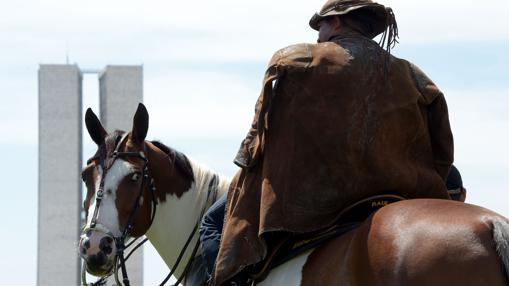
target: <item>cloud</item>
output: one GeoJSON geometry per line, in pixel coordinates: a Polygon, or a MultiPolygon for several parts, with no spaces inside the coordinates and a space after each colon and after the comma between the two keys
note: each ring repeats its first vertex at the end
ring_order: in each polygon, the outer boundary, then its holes
{"type": "Polygon", "coordinates": [[[224,73],[220,71],[198,72],[183,72],[174,70],[170,72],[161,74],[153,78],[146,79],[145,86],[145,101],[151,117],[150,135],[156,138],[164,139],[187,138],[213,138],[236,137],[247,132],[254,114],[254,106],[259,92],[243,79],[231,73],[224,73]]]}
{"type": "Polygon", "coordinates": [[[433,0],[427,1],[387,0],[382,3],[393,7],[399,24],[401,35],[401,39],[406,43],[429,43],[446,42],[453,43],[458,41],[467,42],[476,42],[509,40],[509,30],[501,28],[506,26],[506,12],[509,8],[509,2],[504,0],[491,0],[479,5],[479,1],[467,0],[457,0],[447,1],[433,0]]]}
{"type": "Polygon", "coordinates": [[[509,152],[506,147],[509,140],[509,135],[506,131],[509,124],[509,119],[507,116],[507,109],[509,105],[508,97],[509,93],[508,89],[500,90],[478,89],[480,90],[444,90],[448,104],[449,110],[449,115],[455,140],[455,160],[458,164],[462,165],[471,170],[476,170],[481,173],[485,170],[491,170],[482,176],[489,179],[481,180],[487,182],[496,180],[496,178],[504,178],[502,172],[509,169],[509,152]]]}
{"type": "MultiPolygon", "coordinates": [[[[28,3],[10,2],[5,3],[0,14],[0,30],[5,46],[1,49],[8,49],[12,52],[30,57],[35,53],[38,61],[64,61],[66,49],[70,51],[71,59],[83,65],[112,63],[126,61],[141,63],[155,59],[179,60],[252,61],[267,61],[275,50],[293,43],[315,41],[317,34],[306,25],[312,14],[321,7],[324,1],[299,1],[295,2],[262,0],[249,2],[228,0],[208,1],[153,1],[147,2],[114,0],[110,1],[93,0],[79,3],[59,0],[44,1],[28,1],[28,3]]],[[[509,29],[505,29],[505,12],[509,7],[509,2],[502,0],[494,0],[482,5],[470,0],[412,2],[400,0],[382,1],[394,9],[398,19],[402,44],[425,43],[502,41],[509,39],[509,29]]],[[[14,60],[20,57],[10,57],[14,60]]]]}
{"type": "Polygon", "coordinates": [[[0,144],[14,144],[18,143],[25,144],[35,144],[37,141],[37,95],[37,83],[36,74],[33,75],[30,81],[23,78],[0,78],[0,84],[2,92],[2,96],[3,104],[0,104],[0,129],[2,136],[0,136],[0,144]]]}

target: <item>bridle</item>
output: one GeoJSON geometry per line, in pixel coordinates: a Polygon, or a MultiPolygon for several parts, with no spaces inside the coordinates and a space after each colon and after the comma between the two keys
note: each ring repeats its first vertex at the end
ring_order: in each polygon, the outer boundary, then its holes
{"type": "MultiPolygon", "coordinates": [[[[116,248],[116,258],[113,272],[93,283],[88,284],[86,280],[86,267],[83,263],[82,272],[82,286],[91,286],[104,285],[108,277],[114,274],[115,279],[118,286],[122,285],[119,280],[118,269],[120,267],[124,286],[130,286],[125,263],[132,254],[148,240],[147,237],[138,243],[125,257],[124,250],[133,245],[139,237],[134,239],[126,245],[125,242],[134,227],[134,220],[139,209],[142,204],[144,187],[145,183],[149,182],[149,188],[151,195],[152,206],[149,225],[149,229],[152,225],[155,217],[157,207],[156,190],[153,179],[150,175],[148,167],[148,159],[143,151],[137,152],[119,152],[120,147],[128,137],[128,133],[125,133],[119,141],[112,155],[112,159],[106,166],[104,158],[102,161],[100,155],[92,157],[89,161],[95,160],[98,161],[102,171],[101,181],[96,196],[96,205],[91,220],[90,227],[85,227],[82,231],[82,234],[92,230],[102,232],[114,240],[116,248]],[[130,158],[141,158],[144,162],[142,174],[142,181],[140,185],[140,191],[134,205],[134,209],[129,216],[126,226],[120,236],[116,236],[104,226],[97,222],[98,210],[103,199],[105,178],[108,170],[118,158],[130,158]]],[[[212,194],[213,203],[217,197],[218,185],[218,176],[214,175],[213,179],[210,182],[206,200],[198,220],[195,225],[169,274],[166,277],[160,285],[164,285],[171,277],[177,268],[198,228],[200,222],[207,208],[207,204],[212,194]]],[[[187,275],[191,267],[199,246],[199,238],[194,247],[190,258],[186,265],[182,274],[174,285],[178,285],[187,275]]]]}
{"type": "MultiPolygon", "coordinates": [[[[90,223],[90,227],[85,227],[82,232],[85,233],[89,231],[98,231],[103,233],[110,237],[114,240],[116,248],[116,259],[114,267],[115,278],[118,285],[120,285],[118,277],[118,267],[120,266],[123,278],[123,285],[129,286],[130,284],[127,273],[125,262],[130,255],[146,241],[146,239],[138,244],[125,258],[124,254],[124,250],[133,244],[137,239],[135,239],[126,246],[125,242],[134,227],[134,220],[143,201],[143,197],[144,187],[147,182],[149,183],[149,189],[151,194],[152,208],[150,217],[149,228],[152,224],[155,216],[157,205],[155,194],[156,189],[148,168],[148,160],[143,151],[137,152],[119,152],[119,148],[127,139],[129,133],[125,133],[118,143],[112,155],[112,160],[105,165],[105,159],[101,160],[101,156],[94,156],[90,160],[98,160],[102,171],[101,181],[96,196],[96,205],[90,223]],[[105,178],[108,171],[118,158],[130,158],[140,158],[144,163],[142,171],[140,190],[135,201],[134,209],[130,214],[125,227],[120,236],[116,236],[102,224],[97,223],[98,211],[101,205],[104,193],[105,178]]],[[[83,285],[87,285],[85,274],[85,264],[82,273],[82,281],[83,285]]],[[[106,278],[105,277],[91,285],[101,285],[106,278]]]]}

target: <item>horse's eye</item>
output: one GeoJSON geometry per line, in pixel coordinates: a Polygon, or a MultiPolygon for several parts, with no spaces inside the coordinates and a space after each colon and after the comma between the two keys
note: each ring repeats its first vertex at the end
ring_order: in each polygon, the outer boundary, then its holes
{"type": "Polygon", "coordinates": [[[134,173],[131,178],[132,181],[135,182],[139,180],[140,176],[140,174],[138,173],[134,173]]]}

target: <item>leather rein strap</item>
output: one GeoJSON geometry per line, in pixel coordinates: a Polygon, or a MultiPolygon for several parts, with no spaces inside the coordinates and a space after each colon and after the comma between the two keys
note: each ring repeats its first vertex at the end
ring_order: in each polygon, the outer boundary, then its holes
{"type": "MultiPolygon", "coordinates": [[[[175,263],[170,272],[161,283],[159,286],[163,286],[171,277],[174,273],[178,267],[184,255],[198,228],[207,208],[208,202],[212,196],[212,203],[216,201],[217,197],[219,179],[217,175],[214,175],[208,186],[207,198],[196,223],[178,257],[175,263]]],[[[198,238],[188,261],[181,276],[177,280],[177,281],[173,286],[179,285],[187,275],[193,263],[198,249],[200,244],[200,240],[198,238]]]]}

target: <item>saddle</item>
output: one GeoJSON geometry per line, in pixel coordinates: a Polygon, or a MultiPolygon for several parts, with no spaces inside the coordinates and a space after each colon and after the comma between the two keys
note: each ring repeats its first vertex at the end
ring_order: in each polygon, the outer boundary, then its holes
{"type": "Polygon", "coordinates": [[[404,197],[393,194],[386,194],[368,197],[357,202],[344,209],[339,215],[336,223],[328,228],[311,233],[297,234],[286,233],[282,235],[269,233],[265,237],[268,247],[268,254],[266,259],[255,265],[249,270],[250,276],[255,282],[259,282],[265,279],[270,270],[284,263],[309,250],[317,247],[331,239],[335,238],[352,230],[358,227],[362,222],[379,209],[389,204],[406,199],[404,197]]]}

